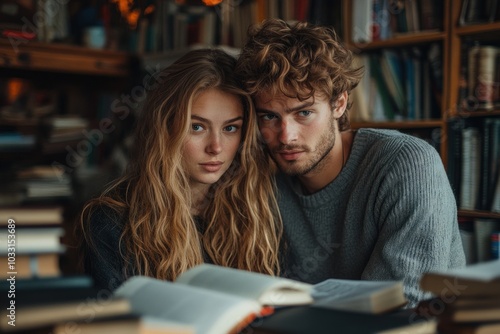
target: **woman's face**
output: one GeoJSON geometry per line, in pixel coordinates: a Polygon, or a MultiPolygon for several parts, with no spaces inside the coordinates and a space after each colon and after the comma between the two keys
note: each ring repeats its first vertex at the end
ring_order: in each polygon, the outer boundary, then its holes
{"type": "Polygon", "coordinates": [[[202,191],[207,189],[212,184],[218,181],[223,174],[227,171],[235,156],[241,141],[243,122],[243,106],[238,96],[215,89],[208,89],[200,94],[193,102],[191,120],[191,129],[183,148],[183,163],[189,177],[192,189],[198,188],[202,191]]]}

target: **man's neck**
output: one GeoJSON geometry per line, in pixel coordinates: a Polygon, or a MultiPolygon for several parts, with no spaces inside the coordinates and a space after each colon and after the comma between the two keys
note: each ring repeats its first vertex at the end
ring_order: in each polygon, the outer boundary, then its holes
{"type": "Polygon", "coordinates": [[[354,136],[354,132],[349,130],[340,133],[336,142],[330,153],[324,160],[324,163],[320,166],[306,175],[299,176],[298,178],[301,184],[301,188],[305,194],[312,194],[322,189],[338,177],[348,159],[351,149],[354,136]]]}

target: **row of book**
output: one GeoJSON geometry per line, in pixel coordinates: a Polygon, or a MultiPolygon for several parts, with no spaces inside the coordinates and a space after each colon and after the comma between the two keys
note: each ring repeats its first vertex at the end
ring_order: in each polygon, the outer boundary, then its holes
{"type": "Polygon", "coordinates": [[[462,4],[459,22],[460,25],[465,25],[487,23],[494,22],[500,20],[500,1],[496,0],[480,1],[482,0],[462,0],[462,4]]]}
{"type": "Polygon", "coordinates": [[[281,18],[287,21],[306,21],[334,26],[338,34],[341,35],[340,18],[340,2],[323,0],[267,0],[224,1],[214,6],[206,6],[199,2],[189,2],[182,4],[178,1],[171,0],[157,1],[153,10],[139,20],[137,27],[132,33],[129,50],[141,54],[146,53],[161,53],[166,51],[181,50],[193,45],[221,45],[237,47],[242,47],[245,41],[248,28],[253,24],[262,22],[265,18],[281,18]]]}
{"type": "Polygon", "coordinates": [[[413,33],[421,31],[443,30],[443,1],[421,0],[405,0],[401,1],[381,0],[354,0],[353,3],[351,35],[352,41],[356,43],[367,43],[379,40],[385,40],[401,34],[413,33]]]}
{"type": "Polygon", "coordinates": [[[479,210],[500,212],[500,118],[496,117],[472,118],[467,119],[460,117],[450,120],[448,135],[449,153],[447,170],[450,181],[455,193],[459,208],[466,210],[479,210]]]}
{"type": "Polygon", "coordinates": [[[442,97],[442,72],[441,68],[442,56],[439,44],[433,44],[428,48],[415,48],[405,49],[401,51],[385,49],[379,53],[358,55],[358,64],[364,68],[365,74],[358,86],[353,92],[353,109],[351,116],[353,121],[392,121],[434,119],[440,119],[440,104],[442,97]]]}
{"type": "Polygon", "coordinates": [[[462,49],[461,79],[458,104],[460,111],[491,111],[500,108],[500,46],[481,44],[477,41],[466,40],[463,44],[462,49]]]}
{"type": "Polygon", "coordinates": [[[499,258],[498,237],[500,234],[500,220],[496,219],[480,218],[472,218],[459,217],[459,225],[460,233],[466,259],[468,264],[487,261],[499,258]]]}
{"type": "Polygon", "coordinates": [[[43,42],[48,42],[61,41],[67,39],[70,31],[69,24],[69,11],[67,3],[56,0],[40,0],[26,1],[4,0],[0,12],[0,37],[8,38],[14,45],[27,42],[31,40],[37,40],[43,42]]]}

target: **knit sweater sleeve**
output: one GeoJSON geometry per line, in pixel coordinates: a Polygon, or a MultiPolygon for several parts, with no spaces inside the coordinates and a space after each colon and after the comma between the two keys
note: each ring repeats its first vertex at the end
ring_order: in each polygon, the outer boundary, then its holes
{"type": "Polygon", "coordinates": [[[109,209],[103,208],[95,211],[92,216],[90,222],[88,238],[93,242],[85,244],[85,271],[94,279],[95,285],[99,288],[112,291],[125,281],[126,277],[124,269],[124,262],[120,253],[120,238],[122,230],[119,216],[109,209]]]}
{"type": "Polygon", "coordinates": [[[380,280],[387,279],[403,279],[405,291],[410,306],[415,306],[418,301],[428,297],[419,287],[419,280],[424,272],[465,266],[465,258],[458,229],[456,202],[439,156],[433,148],[423,141],[406,138],[399,142],[392,140],[385,144],[388,152],[393,152],[385,163],[387,172],[377,191],[373,212],[378,225],[379,235],[372,254],[362,275],[362,279],[380,280]]]}

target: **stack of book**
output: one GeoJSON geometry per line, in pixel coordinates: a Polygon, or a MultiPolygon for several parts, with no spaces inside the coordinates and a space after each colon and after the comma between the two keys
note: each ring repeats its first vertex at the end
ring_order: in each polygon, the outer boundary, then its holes
{"type": "Polygon", "coordinates": [[[66,202],[74,196],[70,175],[65,172],[64,166],[59,165],[55,161],[53,165],[38,165],[8,170],[0,173],[0,180],[4,186],[0,190],[0,207],[42,206],[43,205],[66,202]]]}
{"type": "Polygon", "coordinates": [[[436,298],[421,302],[417,310],[422,314],[428,314],[437,318],[439,333],[444,334],[476,333],[486,334],[500,333],[500,260],[494,260],[468,266],[462,269],[455,269],[444,272],[432,272],[424,274],[421,280],[421,288],[436,295],[436,298]]]}
{"type": "Polygon", "coordinates": [[[65,249],[61,242],[64,231],[62,227],[63,217],[63,208],[59,206],[32,206],[28,207],[0,207],[0,267],[6,269],[0,272],[0,278],[14,277],[18,279],[23,279],[39,277],[55,277],[60,276],[59,258],[65,249]]]}
{"type": "Polygon", "coordinates": [[[50,153],[65,152],[66,148],[68,145],[72,147],[76,146],[81,141],[87,141],[91,144],[98,145],[102,139],[103,134],[99,134],[99,137],[94,139],[100,141],[95,143],[92,142],[93,139],[91,134],[87,130],[89,126],[89,121],[79,116],[74,116],[62,116],[46,118],[43,123],[44,137],[41,144],[41,150],[45,153],[50,153]]]}

